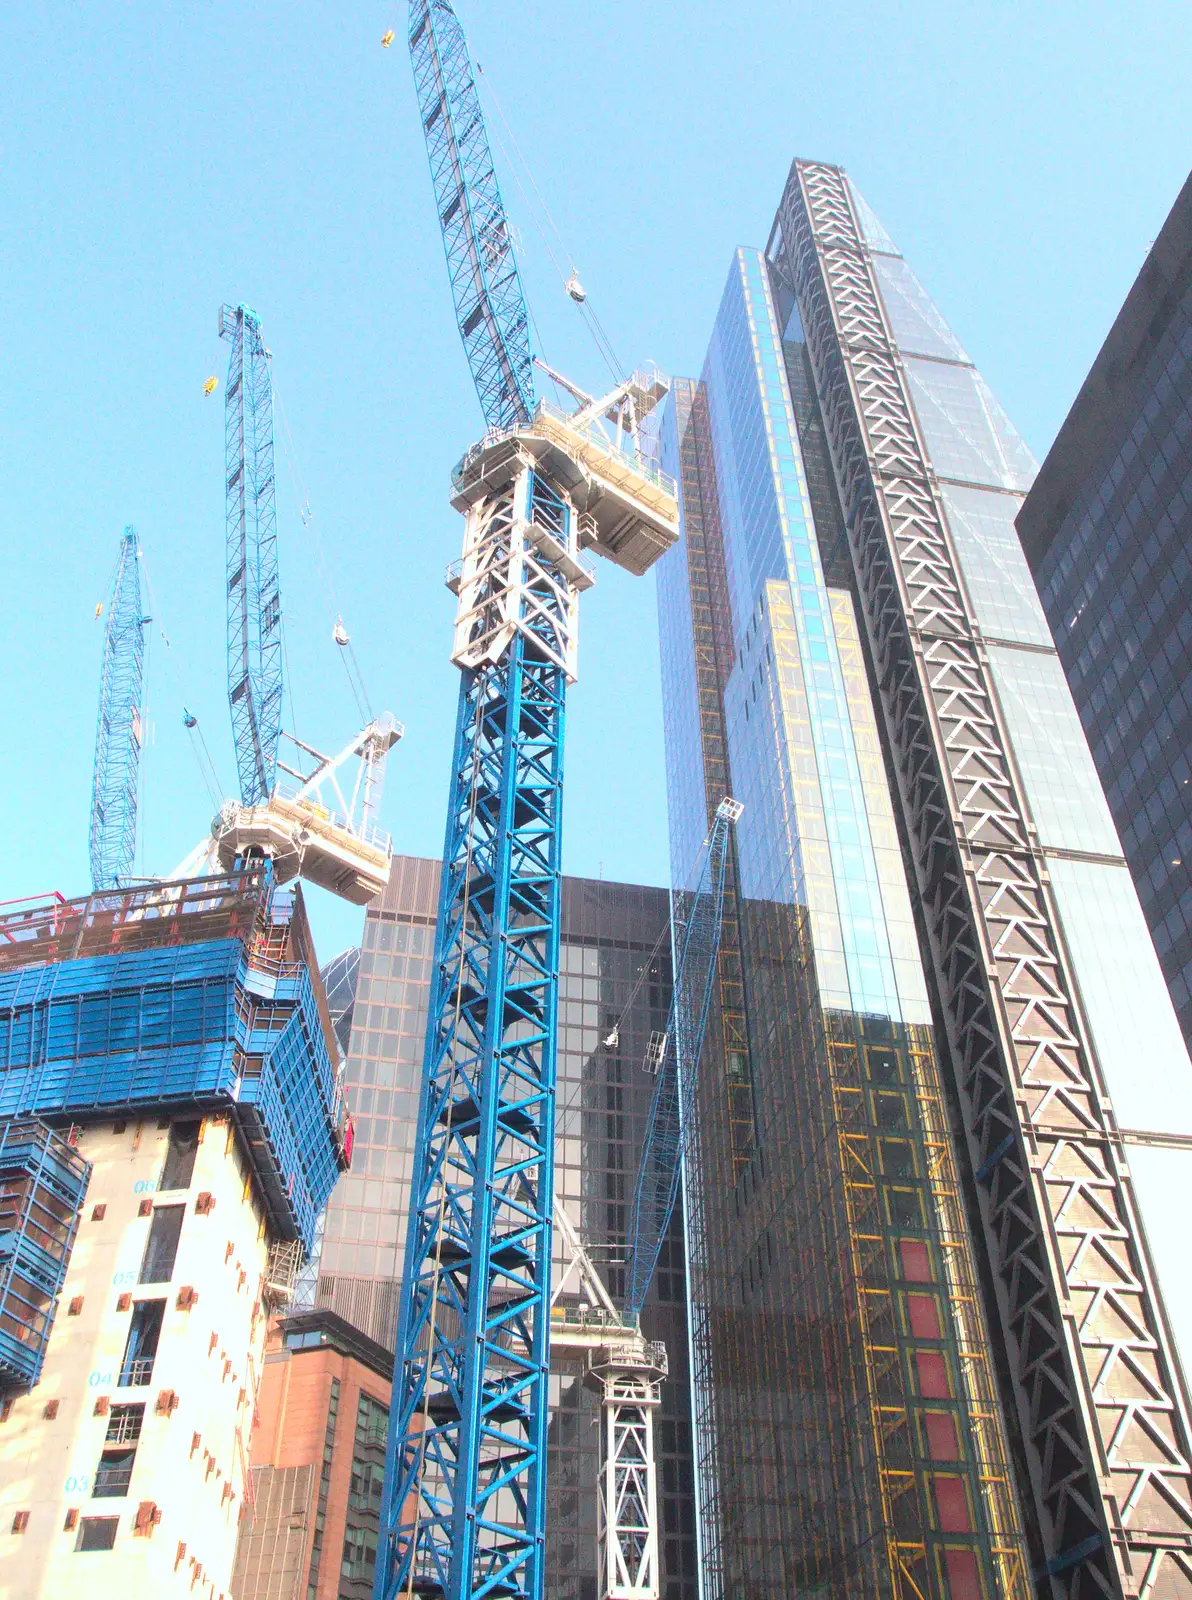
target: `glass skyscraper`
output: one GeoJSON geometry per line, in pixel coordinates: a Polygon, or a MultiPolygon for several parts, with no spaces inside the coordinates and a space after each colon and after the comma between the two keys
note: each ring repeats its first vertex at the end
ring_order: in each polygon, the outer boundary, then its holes
{"type": "Polygon", "coordinates": [[[1139,1212],[1148,1201],[1120,1133],[1158,1082],[1187,1094],[1192,1077],[1136,907],[1115,833],[1013,524],[1035,465],[995,399],[865,202],[837,167],[795,162],[766,249],[735,254],[699,381],[676,380],[661,447],[682,489],[683,540],[658,566],[673,877],[679,916],[716,803],[727,793],[741,801],[714,1021],[695,1087],[698,1118],[685,1175],[703,1599],[773,1596],[987,1597],[1192,1595],[1188,1410],[1172,1331],[1155,1283],[1159,1212],[1148,1251],[1139,1212]]]}
{"type": "MultiPolygon", "coordinates": [[[[670,997],[669,898],[665,889],[564,877],[562,884],[555,1190],[616,1303],[623,1299],[630,1203],[654,1080],[644,1066],[650,1036],[666,1029],[670,997]]],[[[389,1350],[393,1350],[441,867],[433,860],[397,856],[387,888],[369,908],[357,974],[344,957],[335,963],[332,1005],[351,1025],[345,1087],[355,1120],[357,1150],[327,1209],[314,1301],[334,1311],[389,1350]]],[[[667,1347],[669,1370],[655,1424],[660,1530],[661,1600],[696,1600],[696,1557],[687,1345],[685,1254],[681,1210],[672,1222],[642,1319],[643,1331],[667,1347]]],[[[586,1382],[582,1357],[558,1350],[552,1360],[546,1591],[551,1600],[596,1600],[601,1398],[586,1382]]],[[[559,1295],[559,1305],[577,1309],[582,1294],[573,1279],[559,1295]]],[[[556,1275],[564,1268],[565,1245],[556,1237],[556,1275]]]]}

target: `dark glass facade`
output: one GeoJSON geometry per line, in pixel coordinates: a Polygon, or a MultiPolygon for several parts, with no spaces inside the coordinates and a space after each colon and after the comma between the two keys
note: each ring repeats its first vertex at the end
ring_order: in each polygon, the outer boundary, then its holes
{"type": "MultiPolygon", "coordinates": [[[[653,1082],[643,1065],[650,1034],[666,1028],[670,996],[669,895],[655,888],[564,877],[562,889],[556,1166],[556,1191],[615,1301],[623,1295],[629,1210],[653,1082]]],[[[346,1086],[356,1125],[356,1154],[327,1211],[315,1299],[393,1349],[439,881],[438,862],[395,856],[389,887],[368,911],[352,1007],[346,1086]]],[[[641,1321],[647,1337],[666,1342],[670,1371],[654,1426],[658,1473],[662,1600],[695,1600],[697,1578],[687,1346],[685,1254],[682,1215],[676,1214],[641,1321]]],[[[546,1594],[553,1600],[596,1600],[601,1398],[585,1382],[582,1361],[557,1350],[552,1360],[546,1594]]],[[[566,1286],[559,1304],[578,1303],[566,1286]]]]}
{"type": "Polygon", "coordinates": [[[1192,178],[1170,214],[1023,508],[1018,525],[1184,1034],[1192,1042],[1192,606],[1192,178]]]}

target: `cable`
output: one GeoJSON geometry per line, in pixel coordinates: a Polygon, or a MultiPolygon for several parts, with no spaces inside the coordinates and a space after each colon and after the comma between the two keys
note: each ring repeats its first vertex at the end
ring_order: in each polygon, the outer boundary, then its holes
{"type": "MultiPolygon", "coordinates": [[[[333,634],[357,708],[366,722],[373,721],[371,702],[348,632],[343,623],[343,613],[329,569],[321,536],[310,502],[294,445],[288,418],[274,372],[273,377],[273,395],[275,408],[281,420],[283,452],[298,502],[299,514],[304,527],[313,540],[319,573],[335,615],[333,634]]],[[[287,684],[291,680],[287,662],[287,684]]],[[[291,715],[293,719],[293,701],[291,692],[291,715]]]]}
{"type": "Polygon", "coordinates": [[[190,697],[186,694],[171,641],[165,630],[158,598],[150,577],[142,545],[140,551],[142,570],[158,632],[166,651],[166,656],[183,708],[183,719],[189,735],[189,741],[202,779],[214,807],[218,810],[224,797],[216,768],[196,717],[189,711],[190,697]]]}
{"type": "Polygon", "coordinates": [[[615,382],[620,382],[624,369],[606,333],[587,300],[576,302],[568,286],[579,279],[572,257],[544,199],[505,115],[495,91],[479,62],[475,68],[483,81],[494,108],[509,137],[510,142],[534,192],[539,206],[557,240],[561,252],[570,263],[570,274],[564,271],[534,214],[534,209],[501,137],[499,129],[494,129],[499,146],[538,233],[569,298],[575,303],[599,353],[615,382]]]}
{"type": "Polygon", "coordinates": [[[636,983],[620,1015],[603,1041],[604,1048],[616,1048],[619,1043],[620,1029],[633,1006],[637,996],[663,944],[670,934],[670,923],[669,918],[663,924],[658,937],[643,967],[636,983]]]}

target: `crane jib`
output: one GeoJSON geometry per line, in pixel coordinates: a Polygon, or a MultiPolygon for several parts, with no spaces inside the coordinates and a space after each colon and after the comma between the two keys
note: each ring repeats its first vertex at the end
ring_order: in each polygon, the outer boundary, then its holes
{"type": "Polygon", "coordinates": [[[490,426],[507,426],[528,419],[533,407],[532,371],[528,335],[529,321],[464,37],[449,4],[423,8],[409,36],[415,80],[459,330],[483,412],[490,426]]]}

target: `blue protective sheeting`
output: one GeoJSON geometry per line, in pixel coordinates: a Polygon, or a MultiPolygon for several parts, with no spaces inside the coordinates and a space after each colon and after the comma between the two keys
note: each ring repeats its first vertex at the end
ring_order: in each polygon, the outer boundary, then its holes
{"type": "Polygon", "coordinates": [[[90,1166],[64,1138],[39,1121],[0,1122],[0,1388],[32,1386],[39,1377],[90,1174],[90,1166]]]}
{"type": "Polygon", "coordinates": [[[305,926],[291,928],[295,902],[290,895],[247,881],[227,901],[260,898],[260,917],[239,919],[245,935],[180,942],[201,929],[198,917],[162,917],[152,925],[137,905],[113,923],[117,934],[155,947],[0,967],[0,1118],[35,1115],[82,1122],[104,1116],[229,1109],[243,1136],[275,1234],[313,1244],[315,1223],[343,1164],[344,1113],[320,1002],[312,982],[305,926]]]}

